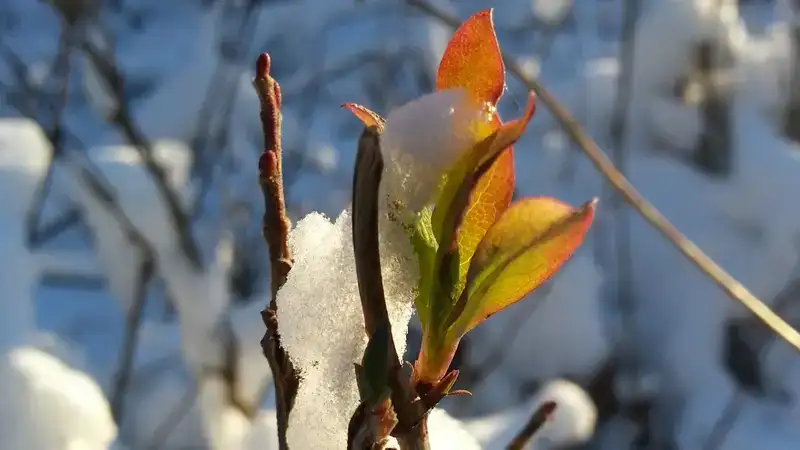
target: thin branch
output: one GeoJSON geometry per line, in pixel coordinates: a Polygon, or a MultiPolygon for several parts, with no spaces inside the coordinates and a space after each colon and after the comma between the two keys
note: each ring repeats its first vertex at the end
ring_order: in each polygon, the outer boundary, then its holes
{"type": "Polygon", "coordinates": [[[124,403],[133,371],[134,362],[139,332],[147,297],[147,286],[154,273],[155,263],[151,256],[145,256],[138,269],[139,277],[133,304],[127,314],[123,346],[114,381],[110,403],[113,417],[118,425],[122,423],[124,403]]]}
{"type": "MultiPolygon", "coordinates": [[[[55,101],[51,106],[50,128],[46,134],[51,145],[47,173],[36,189],[33,201],[27,211],[25,220],[27,232],[26,239],[29,248],[37,248],[73,226],[79,221],[80,215],[75,209],[71,209],[41,229],[40,224],[44,203],[52,187],[53,173],[53,161],[64,150],[65,136],[63,125],[63,114],[67,104],[70,67],[71,35],[72,29],[64,27],[61,32],[58,51],[50,73],[58,85],[58,90],[55,101]]],[[[36,98],[34,105],[13,104],[24,116],[40,121],[36,117],[36,106],[41,99],[43,93],[33,85],[27,76],[29,69],[15,52],[3,44],[0,49],[15,78],[17,85],[22,88],[28,98],[36,98]]]]}
{"type": "MultiPolygon", "coordinates": [[[[387,408],[382,405],[365,405],[370,408],[378,407],[380,412],[396,414],[396,425],[392,432],[404,450],[429,449],[426,409],[424,402],[416,402],[418,395],[411,385],[410,374],[404,373],[391,334],[391,324],[387,310],[381,270],[378,223],[379,188],[384,165],[380,148],[379,132],[375,126],[366,127],[359,141],[354,171],[352,201],[352,229],[357,278],[366,332],[370,338],[376,337],[380,330],[388,335],[385,351],[385,372],[391,393],[391,407],[387,408]]],[[[351,427],[358,429],[371,427],[369,421],[364,420],[361,424],[351,422],[351,427]]],[[[378,433],[366,432],[367,436],[380,437],[378,433]]]]}
{"type": "Polygon", "coordinates": [[[260,182],[265,204],[263,223],[263,234],[269,250],[271,269],[271,299],[269,305],[261,314],[266,327],[266,332],[261,342],[263,352],[269,363],[272,372],[276,398],[276,410],[279,444],[281,450],[288,450],[287,432],[290,413],[293,407],[299,385],[299,377],[290,360],[289,356],[281,346],[277,318],[277,293],[285,283],[293,262],[288,243],[290,224],[287,216],[283,188],[281,134],[281,93],[279,85],[269,74],[271,62],[268,54],[264,53],[259,56],[256,65],[256,77],[253,84],[261,103],[261,119],[264,137],[265,150],[259,160],[260,182]]]}
{"type": "MultiPolygon", "coordinates": [[[[626,0],[624,8],[624,19],[622,41],[619,58],[621,63],[620,74],[617,81],[617,95],[613,111],[611,137],[613,148],[613,159],[621,174],[625,175],[627,163],[626,159],[628,130],[627,131],[629,109],[632,98],[636,22],[639,14],[640,0],[626,0]]],[[[614,238],[616,254],[617,278],[615,295],[623,320],[623,326],[627,337],[623,337],[623,342],[629,341],[634,327],[633,314],[633,258],[630,245],[630,218],[627,208],[624,208],[624,200],[612,191],[609,195],[614,215],[614,238]]],[[[609,188],[608,183],[603,186],[609,188]]]]}
{"type": "MultiPolygon", "coordinates": [[[[173,431],[187,415],[194,405],[200,392],[200,387],[190,383],[180,401],[175,405],[166,418],[157,428],[153,434],[149,444],[146,448],[149,450],[156,450],[162,448],[173,431]]],[[[198,385],[203,380],[198,380],[198,385]]]]}
{"type": "MultiPolygon", "coordinates": [[[[197,218],[204,213],[204,201],[213,184],[213,170],[225,150],[221,148],[224,144],[240,86],[238,73],[232,75],[225,70],[226,58],[221,57],[212,76],[198,114],[192,146],[195,152],[194,175],[200,182],[192,203],[191,212],[192,217],[197,218]]],[[[234,56],[235,63],[239,63],[243,55],[250,46],[256,31],[257,16],[254,12],[260,0],[249,0],[243,8],[235,5],[236,10],[243,9],[235,37],[232,42],[222,38],[221,48],[232,48],[239,50],[234,56]]]]}
{"type": "MultiPolygon", "coordinates": [[[[32,225],[34,228],[28,228],[29,234],[27,239],[29,247],[33,250],[41,247],[46,243],[53,239],[80,223],[82,219],[82,213],[78,208],[74,207],[67,210],[60,216],[42,225],[32,225]]],[[[37,224],[41,219],[29,219],[29,224],[37,224]]],[[[31,211],[39,211],[39,208],[31,208],[31,211]]]]}
{"type": "MultiPolygon", "coordinates": [[[[656,229],[702,272],[713,281],[732,299],[742,304],[796,350],[800,351],[800,334],[752,293],[717,264],[667,220],[653,205],[646,200],[613,164],[593,139],[586,134],[582,128],[554,96],[537,81],[527,75],[518,62],[508,55],[504,55],[505,66],[510,73],[516,77],[530,90],[534,91],[539,99],[549,110],[572,140],[580,147],[596,168],[625,200],[632,207],[648,222],[656,229]]],[[[410,4],[454,28],[460,24],[460,20],[423,0],[405,0],[410,4]]]]}
{"type": "Polygon", "coordinates": [[[111,88],[116,102],[117,110],[113,120],[114,124],[119,127],[127,139],[136,149],[139,153],[146,170],[152,178],[155,186],[164,200],[170,215],[181,246],[185,255],[194,268],[201,269],[202,265],[201,255],[199,247],[191,232],[190,218],[182,206],[178,193],[168,185],[166,170],[155,160],[151,145],[147,138],[134,122],[124,92],[124,84],[122,76],[110,55],[105,55],[87,39],[83,44],[83,48],[95,68],[111,88]]]}
{"type": "Polygon", "coordinates": [[[557,406],[552,400],[541,404],[533,413],[526,424],[516,437],[511,442],[506,448],[508,450],[523,450],[533,438],[538,431],[544,426],[555,411],[557,406]]]}

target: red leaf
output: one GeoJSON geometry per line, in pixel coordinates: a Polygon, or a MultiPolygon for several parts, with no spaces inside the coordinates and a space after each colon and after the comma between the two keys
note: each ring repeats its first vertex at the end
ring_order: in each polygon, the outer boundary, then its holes
{"type": "Polygon", "coordinates": [[[503,93],[505,78],[502,56],[494,28],[491,9],[486,9],[475,14],[465,21],[456,31],[450,41],[444,53],[438,69],[436,86],[438,90],[453,88],[464,88],[477,101],[489,103],[495,105],[503,93]]]}

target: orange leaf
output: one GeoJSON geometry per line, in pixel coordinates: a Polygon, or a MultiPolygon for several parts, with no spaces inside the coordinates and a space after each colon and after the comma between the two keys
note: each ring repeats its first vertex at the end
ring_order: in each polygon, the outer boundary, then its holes
{"type": "Polygon", "coordinates": [[[476,249],[467,276],[467,285],[451,316],[452,324],[448,331],[449,338],[460,337],[491,315],[515,303],[550,278],[581,244],[594,216],[596,200],[588,202],[579,208],[574,208],[555,199],[544,197],[524,199],[511,205],[493,226],[488,231],[476,249]]]}
{"type": "MultiPolygon", "coordinates": [[[[488,171],[482,176],[473,190],[458,233],[459,262],[460,261],[459,280],[465,276],[476,247],[487,231],[510,205],[512,199],[515,183],[513,151],[510,145],[492,165],[488,171]]],[[[513,126],[517,124],[527,124],[534,115],[536,103],[534,94],[530,93],[523,117],[505,126],[513,126]]]]}
{"type": "Polygon", "coordinates": [[[437,90],[452,88],[464,88],[476,101],[489,103],[495,105],[503,93],[505,78],[502,56],[494,28],[491,9],[486,9],[475,14],[468,19],[456,30],[443,55],[438,69],[436,86],[437,90]]]}
{"type": "Polygon", "coordinates": [[[365,107],[354,103],[346,103],[341,106],[351,112],[366,126],[376,126],[379,133],[382,133],[386,120],[376,113],[365,107]]]}

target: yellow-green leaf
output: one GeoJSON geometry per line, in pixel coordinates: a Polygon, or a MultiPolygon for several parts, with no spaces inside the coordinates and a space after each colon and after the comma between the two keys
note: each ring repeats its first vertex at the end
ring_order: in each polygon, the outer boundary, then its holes
{"type": "Polygon", "coordinates": [[[467,276],[466,286],[450,317],[452,324],[448,330],[448,337],[453,338],[463,335],[491,315],[511,305],[535,289],[552,276],[580,245],[593,219],[596,200],[591,201],[578,208],[574,208],[555,199],[544,197],[524,199],[512,204],[500,218],[488,231],[476,249],[467,276]]]}
{"type": "MultiPolygon", "coordinates": [[[[530,93],[527,107],[522,117],[501,125],[487,137],[465,152],[452,168],[446,172],[444,184],[439,191],[431,221],[434,234],[441,246],[443,242],[442,237],[448,211],[453,208],[453,203],[456,198],[459,187],[466,181],[473,183],[477,181],[467,179],[480,165],[493,159],[493,164],[484,170],[475,189],[471,190],[473,199],[475,195],[482,196],[487,192],[481,190],[481,182],[488,176],[511,181],[513,188],[513,172],[493,172],[499,160],[498,155],[516,142],[524,132],[535,110],[535,95],[530,93]]],[[[474,205],[477,200],[463,199],[469,201],[462,206],[474,205]]]]}
{"type": "MultiPolygon", "coordinates": [[[[473,255],[478,244],[488,230],[507,209],[511,202],[515,185],[512,147],[508,146],[484,175],[479,180],[472,193],[457,236],[460,260],[459,279],[463,280],[469,267],[469,262],[473,255]]],[[[534,115],[536,105],[535,96],[531,92],[523,115],[518,122],[527,124],[534,115]]]]}
{"type": "Polygon", "coordinates": [[[435,275],[434,272],[435,256],[437,248],[437,244],[431,228],[431,209],[427,206],[419,214],[415,223],[411,235],[411,241],[419,266],[419,277],[415,301],[415,305],[418,317],[422,326],[423,331],[428,331],[430,324],[431,293],[435,275]]]}

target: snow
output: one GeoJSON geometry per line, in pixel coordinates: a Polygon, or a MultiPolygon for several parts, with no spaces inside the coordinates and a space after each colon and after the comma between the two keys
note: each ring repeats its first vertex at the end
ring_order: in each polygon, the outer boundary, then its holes
{"type": "Polygon", "coordinates": [[[4,405],[3,411],[0,415],[0,428],[4,448],[61,448],[69,450],[89,450],[107,447],[116,437],[116,428],[103,393],[94,381],[82,372],[73,370],[54,357],[37,349],[28,347],[18,347],[13,350],[3,354],[0,363],[0,376],[3,380],[0,392],[4,405]]]}
{"type": "Polygon", "coordinates": [[[382,188],[392,201],[401,201],[410,211],[417,212],[430,202],[444,171],[454,163],[474,142],[470,129],[486,117],[486,112],[475,106],[463,89],[449,89],[429,94],[409,102],[394,110],[387,116],[384,130],[381,136],[381,147],[387,167],[382,188]]]}
{"type": "MultiPolygon", "coordinates": [[[[419,88],[431,80],[451,31],[437,21],[392,2],[259,2],[244,28],[239,25],[243,2],[108,1],[85,34],[101,49],[114,52],[125,79],[131,114],[185,208],[208,182],[209,194],[193,227],[203,258],[200,269],[187,262],[168,212],[137,152],[107,120],[116,106],[86,58],[74,49],[63,124],[68,133],[41,220],[45,224],[73,206],[82,212],[82,224],[41,246],[28,246],[26,214],[49,165],[51,115],[59,84],[49,76],[57,52],[59,21],[47,2],[0,1],[0,193],[3,199],[0,211],[0,378],[4,412],[0,414],[0,448],[53,449],[146,449],[188,396],[193,404],[166,437],[162,448],[277,449],[274,401],[269,370],[258,343],[265,330],[259,314],[269,299],[265,252],[259,236],[263,201],[256,183],[256,161],[262,146],[258,100],[250,86],[254,56],[268,50],[283,92],[288,211],[297,222],[291,233],[296,265],[278,299],[282,338],[304,379],[288,431],[293,448],[342,448],[346,425],[358,401],[351,363],[359,360],[366,342],[355,283],[349,210],[351,171],[360,126],[338,106],[348,100],[371,106],[388,118],[382,145],[387,165],[383,190],[415,210],[424,205],[443,168],[472,142],[460,133],[483,113],[467,104],[459,90],[425,95],[419,88]],[[144,253],[87,185],[83,167],[102,176],[126,216],[155,252],[155,276],[148,289],[126,400],[117,425],[110,412],[127,314],[133,310],[144,253]],[[256,409],[251,420],[227,403],[226,388],[213,372],[222,366],[228,325],[238,348],[239,398],[256,409]],[[240,254],[255,262],[255,291],[240,299],[230,287],[231,273],[240,254]],[[226,135],[200,152],[192,146],[195,135],[219,131],[226,135]],[[241,59],[219,55],[222,42],[239,40],[241,59]],[[65,286],[52,280],[103,280],[100,288],[65,286]],[[200,124],[208,92],[212,94],[213,120],[200,124]],[[17,84],[17,76],[44,92],[36,99],[17,84]],[[384,56],[353,67],[346,64],[364,53],[384,56]],[[28,68],[16,74],[8,49],[28,68]]],[[[596,225],[578,253],[551,282],[510,309],[501,312],[466,336],[459,388],[473,390],[473,397],[448,398],[429,417],[432,448],[504,448],[543,399],[555,397],[560,406],[533,448],[587,441],[596,450],[632,448],[639,426],[619,413],[604,421],[580,387],[618,354],[619,339],[631,341],[641,383],[655,380],[644,395],[654,406],[650,420],[656,435],[679,449],[702,449],[733,396],[742,397],[741,410],[720,449],[793,449],[800,440],[795,424],[800,416],[800,365],[795,351],[777,341],[758,360],[768,393],[745,393],[723,361],[728,323],[749,315],[695,269],[643,220],[631,214],[633,327],[623,329],[616,299],[608,295],[619,271],[604,252],[613,221],[596,225]]],[[[800,146],[781,135],[793,66],[792,28],[798,21],[789,1],[652,0],[644,2],[636,36],[626,169],[633,184],[691,239],[758,296],[768,302],[798,273],[800,146]],[[726,177],[710,177],[688,160],[704,127],[701,107],[680,102],[672,93],[700,39],[718,39],[730,53],[729,71],[717,79],[730,87],[734,168],[726,177]]],[[[500,43],[553,92],[606,151],[611,152],[610,128],[616,99],[623,1],[517,0],[499,2],[437,0],[432,3],[462,18],[492,5],[500,43]]],[[[516,147],[517,195],[552,195],[576,205],[603,192],[603,182],[542,106],[516,147]]],[[[404,351],[416,270],[401,228],[381,220],[383,270],[397,350],[404,351]]],[[[519,115],[524,92],[511,76],[499,110],[506,120],[519,115]]],[[[615,214],[601,202],[599,216],[615,214]]]]}
{"type": "MultiPolygon", "coordinates": [[[[296,448],[336,448],[347,441],[347,425],[359,402],[358,391],[352,365],[360,361],[367,343],[357,285],[352,243],[351,215],[346,210],[333,223],[321,214],[313,213],[302,219],[292,231],[290,242],[295,262],[286,284],[279,293],[277,303],[282,342],[303,379],[291,416],[288,435],[290,445],[296,448]]],[[[392,262],[393,254],[382,254],[384,265],[382,273],[393,335],[398,354],[403,354],[413,298],[410,284],[396,263],[392,262]]]]}

